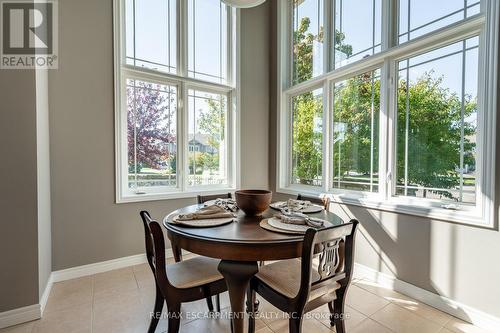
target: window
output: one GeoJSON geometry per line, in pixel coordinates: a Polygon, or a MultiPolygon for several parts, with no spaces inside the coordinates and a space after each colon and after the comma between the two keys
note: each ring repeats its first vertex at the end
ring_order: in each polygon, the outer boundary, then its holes
{"type": "Polygon", "coordinates": [[[333,172],[332,188],[378,192],[378,143],[380,96],[380,70],[375,70],[335,83],[333,94],[334,101],[333,106],[333,172]]]}
{"type": "Polygon", "coordinates": [[[227,97],[223,95],[210,93],[201,91],[189,90],[188,95],[188,108],[189,116],[188,135],[190,147],[194,147],[189,154],[189,174],[188,183],[190,186],[197,185],[227,185],[227,140],[225,136],[227,113],[227,97]]]}
{"type": "Polygon", "coordinates": [[[334,49],[333,53],[334,61],[334,68],[338,68],[342,66],[364,58],[365,57],[380,52],[381,48],[381,38],[382,0],[335,0],[335,28],[333,40],[334,49]]]}
{"type": "Polygon", "coordinates": [[[293,77],[294,83],[299,83],[322,74],[324,70],[323,55],[324,34],[323,19],[323,2],[316,0],[309,0],[297,1],[293,0],[293,77]]]}
{"type": "Polygon", "coordinates": [[[478,55],[478,38],[474,37],[418,56],[403,60],[398,63],[399,79],[398,86],[397,133],[397,143],[396,194],[424,198],[433,198],[445,201],[476,204],[476,163],[478,55]]]}
{"type": "Polygon", "coordinates": [[[329,194],[339,202],[462,222],[492,225],[494,189],[492,185],[495,165],[492,156],[495,141],[497,69],[500,2],[493,0],[436,1],[418,0],[299,0],[282,1],[279,10],[279,104],[278,191],[291,194],[302,192],[329,194]]]}
{"type": "Polygon", "coordinates": [[[115,32],[116,128],[117,202],[124,202],[193,196],[201,192],[220,192],[234,189],[237,183],[236,156],[236,104],[238,92],[236,76],[236,11],[225,5],[219,0],[115,0],[115,32]]]}
{"type": "Polygon", "coordinates": [[[322,117],[323,110],[322,99],[322,89],[318,89],[299,95],[292,98],[293,121],[292,130],[292,184],[303,184],[315,186],[322,186],[322,148],[323,144],[322,117]]]}
{"type": "Polygon", "coordinates": [[[225,83],[227,79],[227,51],[228,47],[227,42],[227,7],[219,0],[187,0],[188,6],[188,72],[190,77],[221,83],[225,83]]]}
{"type": "Polygon", "coordinates": [[[170,86],[137,80],[128,79],[126,91],[127,99],[127,127],[128,171],[128,189],[136,191],[141,188],[156,186],[177,187],[177,163],[176,138],[177,126],[176,118],[177,110],[177,90],[175,86],[170,86]]]}

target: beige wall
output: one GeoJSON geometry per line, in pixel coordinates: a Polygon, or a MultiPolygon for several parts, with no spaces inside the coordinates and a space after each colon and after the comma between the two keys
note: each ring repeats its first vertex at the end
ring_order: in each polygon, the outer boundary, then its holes
{"type": "Polygon", "coordinates": [[[38,303],[38,266],[37,243],[37,172],[35,71],[31,70],[0,70],[0,173],[2,177],[0,188],[0,266],[0,312],[38,303]]]}
{"type": "MultiPolygon", "coordinates": [[[[345,219],[356,218],[362,223],[356,241],[356,262],[390,275],[409,283],[432,292],[452,299],[500,318],[500,266],[498,258],[500,251],[500,234],[498,230],[498,208],[496,219],[496,231],[442,221],[437,221],[413,216],[366,209],[360,207],[335,204],[331,209],[345,219]]],[[[275,134],[276,124],[276,83],[272,83],[272,102],[270,118],[270,132],[275,134]]],[[[496,208],[500,197],[500,142],[497,138],[496,189],[496,208]]],[[[276,164],[274,155],[271,159],[270,171],[271,187],[275,189],[276,181],[275,172],[276,164]]],[[[276,82],[276,48],[272,47],[273,81],[276,82]]],[[[270,150],[275,155],[276,147],[276,134],[270,136],[270,150]]],[[[273,18],[277,17],[275,5],[277,0],[273,0],[273,18]]],[[[288,197],[275,194],[275,199],[288,197]]],[[[496,130],[500,133],[500,128],[496,130]]]]}
{"type": "MultiPolygon", "coordinates": [[[[195,199],[170,200],[127,204],[115,204],[114,132],[113,87],[113,51],[112,0],[60,0],[59,5],[59,69],[49,72],[49,84],[52,188],[53,246],[53,270],[57,270],[142,253],[144,249],[142,231],[138,213],[142,209],[146,209],[159,219],[176,208],[194,203],[195,199]]],[[[241,64],[242,90],[241,103],[242,121],[241,136],[242,186],[268,188],[268,144],[269,92],[268,88],[269,22],[269,6],[265,5],[254,9],[242,11],[241,26],[242,57],[241,64]]]]}

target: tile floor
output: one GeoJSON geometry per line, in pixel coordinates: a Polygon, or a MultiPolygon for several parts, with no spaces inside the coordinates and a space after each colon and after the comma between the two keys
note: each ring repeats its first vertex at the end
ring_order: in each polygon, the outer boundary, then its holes
{"type": "MultiPolygon", "coordinates": [[[[43,319],[1,330],[0,333],[129,333],[138,333],[147,332],[149,316],[155,296],[154,282],[148,266],[144,264],[54,284],[48,301],[43,319]]],[[[403,295],[363,280],[355,280],[348,293],[346,312],[349,316],[346,323],[348,333],[353,333],[489,333],[403,295]]],[[[181,332],[230,332],[229,322],[227,318],[211,319],[203,318],[207,309],[204,300],[187,304],[183,308],[184,313],[181,326],[181,332]]],[[[261,299],[260,314],[256,327],[258,333],[277,333],[288,332],[288,321],[269,304],[261,299]]],[[[304,321],[303,332],[310,333],[334,332],[329,323],[327,305],[316,310],[304,321]]],[[[227,313],[229,304],[227,294],[222,296],[223,315],[227,313]]],[[[156,332],[166,332],[166,321],[162,319],[156,332]]]]}

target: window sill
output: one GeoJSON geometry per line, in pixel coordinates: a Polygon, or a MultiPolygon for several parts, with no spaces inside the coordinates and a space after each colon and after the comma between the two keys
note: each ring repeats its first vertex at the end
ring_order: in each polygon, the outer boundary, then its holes
{"type": "Polygon", "coordinates": [[[237,189],[229,187],[222,188],[213,189],[194,188],[189,191],[175,191],[160,193],[131,194],[122,195],[118,194],[116,198],[116,204],[139,202],[157,201],[166,200],[182,199],[195,198],[199,195],[208,195],[225,194],[229,192],[233,192],[237,189]]]}
{"type": "Polygon", "coordinates": [[[290,187],[288,188],[281,188],[276,191],[282,194],[297,195],[297,193],[329,196],[332,203],[348,205],[389,212],[403,214],[456,223],[476,226],[486,228],[492,227],[481,214],[480,210],[477,206],[463,207],[457,210],[453,210],[434,206],[426,200],[422,200],[418,203],[411,203],[401,198],[392,198],[388,200],[381,200],[377,195],[360,195],[329,193],[316,189],[310,187],[306,188],[298,188],[290,187]]]}

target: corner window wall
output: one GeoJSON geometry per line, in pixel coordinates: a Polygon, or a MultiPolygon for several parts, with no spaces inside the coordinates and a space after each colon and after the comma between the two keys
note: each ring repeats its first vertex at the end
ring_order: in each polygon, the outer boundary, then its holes
{"type": "Polygon", "coordinates": [[[115,46],[115,89],[117,202],[152,200],[194,196],[201,192],[221,192],[235,189],[237,181],[236,136],[238,89],[236,82],[237,12],[219,0],[114,0],[115,46]]]}
{"type": "Polygon", "coordinates": [[[281,2],[279,10],[279,59],[280,93],[279,104],[278,191],[291,194],[301,192],[331,195],[334,201],[454,221],[491,225],[493,213],[493,194],[494,161],[492,155],[495,139],[497,68],[500,2],[492,0],[441,1],[413,0],[292,0],[281,2]]]}

